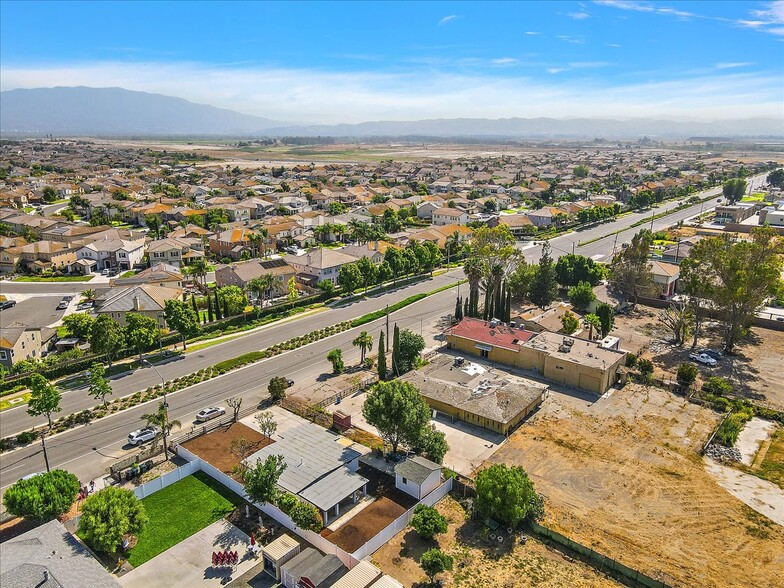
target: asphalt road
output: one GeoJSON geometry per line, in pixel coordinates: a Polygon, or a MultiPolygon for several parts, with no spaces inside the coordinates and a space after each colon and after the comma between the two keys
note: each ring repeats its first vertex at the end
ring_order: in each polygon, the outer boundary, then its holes
{"type": "Polygon", "coordinates": [[[47,295],[40,296],[32,296],[25,300],[18,302],[14,307],[0,311],[0,325],[5,326],[9,325],[14,322],[20,322],[29,326],[38,327],[44,327],[52,324],[58,321],[63,317],[65,310],[57,310],[57,306],[61,298],[47,295]]]}
{"type": "MultiPolygon", "coordinates": [[[[295,383],[313,381],[317,378],[328,378],[332,367],[326,359],[327,351],[340,346],[348,365],[356,364],[360,353],[350,343],[362,329],[370,332],[376,342],[380,328],[384,328],[384,320],[380,319],[362,326],[232,372],[168,396],[171,418],[182,421],[184,430],[189,430],[198,411],[206,406],[225,403],[226,397],[235,396],[243,397],[243,406],[253,406],[267,396],[267,385],[270,378],[276,375],[291,377],[295,383]]],[[[63,467],[74,473],[84,482],[103,475],[107,467],[133,450],[125,441],[129,432],[142,426],[142,414],[154,411],[157,400],[47,439],[48,458],[52,467],[63,467]]],[[[451,288],[391,314],[390,322],[418,332],[424,322],[452,312],[456,290],[451,288]]],[[[0,455],[0,491],[24,475],[45,469],[40,443],[0,455]]],[[[140,378],[148,379],[150,384],[159,381],[153,370],[149,368],[137,372],[140,378]]],[[[438,283],[452,281],[449,277],[440,276],[426,283],[427,289],[433,289],[438,283]]],[[[232,356],[237,353],[225,351],[229,343],[204,350],[232,356]]],[[[295,324],[286,325],[287,336],[294,334],[295,324]]],[[[179,362],[172,362],[163,369],[179,368],[179,362]]],[[[325,324],[323,314],[312,317],[325,324]]],[[[297,332],[305,332],[301,325],[296,325],[297,332]]],[[[26,416],[23,409],[12,410],[26,416]]],[[[355,314],[363,312],[357,304],[355,314]]],[[[256,335],[248,338],[256,341],[256,335]]],[[[33,419],[28,418],[28,427],[33,419]]]]}
{"type": "MultiPolygon", "coordinates": [[[[383,323],[383,319],[252,365],[171,395],[169,399],[171,418],[180,419],[188,429],[199,409],[223,401],[230,396],[242,396],[246,406],[257,403],[265,396],[268,380],[275,375],[294,378],[295,382],[310,381],[327,373],[330,369],[325,357],[328,350],[340,346],[348,360],[357,352],[350,343],[362,329],[372,332],[375,340],[383,323]]],[[[167,380],[192,372],[215,363],[316,329],[361,315],[418,292],[426,292],[463,277],[461,269],[376,297],[265,329],[260,332],[189,354],[158,368],[167,380]]],[[[47,443],[51,467],[66,467],[85,481],[100,476],[110,464],[128,454],[130,448],[125,445],[126,434],[140,426],[142,414],[154,409],[154,404],[147,404],[50,438],[47,443]]],[[[449,289],[392,314],[391,321],[414,331],[426,321],[452,312],[456,291],[449,289]]],[[[0,455],[0,491],[26,474],[44,470],[40,446],[35,445],[0,455]]],[[[572,244],[626,228],[630,231],[618,235],[618,244],[630,239],[634,232],[629,225],[653,213],[647,211],[627,216],[617,221],[557,238],[552,241],[554,258],[572,252],[572,244]]],[[[153,369],[145,368],[111,382],[116,395],[131,393],[159,383],[159,378],[153,369]]],[[[28,428],[43,420],[30,418],[23,407],[0,413],[0,436],[6,436],[28,428]]],[[[83,389],[64,393],[62,405],[64,414],[95,405],[95,401],[87,397],[83,389]]],[[[583,255],[611,256],[615,235],[575,249],[583,255]]],[[[713,202],[688,208],[654,222],[654,229],[662,228],[708,209],[713,202]]],[[[19,286],[73,286],[81,291],[83,284],[15,284],[19,286]]],[[[526,257],[532,261],[538,258],[540,247],[526,249],[526,257]]],[[[677,204],[669,204],[655,210],[656,214],[674,208],[677,204]]]]}

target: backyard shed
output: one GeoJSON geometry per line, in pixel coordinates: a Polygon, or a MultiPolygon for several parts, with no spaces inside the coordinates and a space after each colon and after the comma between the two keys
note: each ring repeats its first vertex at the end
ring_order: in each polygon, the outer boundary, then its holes
{"type": "Polygon", "coordinates": [[[284,534],[266,546],[261,549],[263,558],[264,568],[266,572],[277,580],[281,580],[281,567],[300,553],[300,545],[296,540],[285,534],[284,534]]]}
{"type": "Polygon", "coordinates": [[[372,584],[371,584],[369,588],[403,588],[403,585],[392,577],[386,574],[384,574],[377,580],[372,584]]]}
{"type": "Polygon", "coordinates": [[[441,479],[441,472],[442,466],[418,455],[406,459],[395,465],[395,484],[396,488],[403,491],[417,499],[421,499],[439,486],[441,479]]]}
{"type": "Polygon", "coordinates": [[[329,554],[325,556],[302,574],[299,580],[299,585],[303,588],[330,588],[338,580],[347,573],[347,568],[336,555],[329,554]]]}
{"type": "Polygon", "coordinates": [[[318,551],[313,548],[307,548],[294,557],[280,568],[281,582],[288,588],[296,588],[300,578],[304,572],[309,570],[314,564],[321,560],[322,556],[318,551]]]}
{"type": "Polygon", "coordinates": [[[382,575],[380,570],[368,561],[362,560],[344,576],[335,583],[331,588],[366,588],[374,581],[382,575]]]}

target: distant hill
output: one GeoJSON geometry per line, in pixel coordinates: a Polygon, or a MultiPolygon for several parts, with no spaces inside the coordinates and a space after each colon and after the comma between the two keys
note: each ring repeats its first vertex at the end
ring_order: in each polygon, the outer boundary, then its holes
{"type": "Polygon", "coordinates": [[[460,118],[456,119],[433,119],[407,122],[383,121],[328,126],[324,125],[272,128],[265,131],[271,135],[329,136],[362,137],[380,136],[467,137],[503,137],[512,138],[579,137],[638,138],[642,136],[676,138],[686,138],[693,135],[752,136],[784,136],[784,121],[767,118],[755,118],[689,122],[652,119],[635,119],[621,120],[584,118],[566,119],[544,118],[514,118],[502,119],[460,118]]]}
{"type": "Polygon", "coordinates": [[[545,118],[523,118],[491,119],[479,118],[433,119],[414,121],[380,121],[351,124],[298,126],[191,102],[179,98],[115,88],[55,87],[56,88],[17,89],[0,93],[0,130],[5,134],[35,135],[98,136],[208,135],[223,136],[298,136],[442,138],[459,137],[496,138],[632,138],[686,138],[696,136],[728,137],[753,136],[784,136],[784,121],[780,119],[758,118],[688,122],[656,119],[631,119],[625,120],[582,118],[565,119],[545,118]]]}
{"type": "Polygon", "coordinates": [[[191,102],[180,98],[114,88],[56,87],[54,88],[19,89],[0,92],[0,130],[5,133],[106,136],[119,135],[231,135],[255,134],[273,126],[280,126],[285,123],[191,102]]]}

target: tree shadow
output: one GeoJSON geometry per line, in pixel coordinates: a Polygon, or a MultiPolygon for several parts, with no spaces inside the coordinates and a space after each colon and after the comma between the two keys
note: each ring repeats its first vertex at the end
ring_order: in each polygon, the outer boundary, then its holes
{"type": "Polygon", "coordinates": [[[421,558],[422,554],[431,548],[438,547],[438,542],[434,539],[425,539],[419,536],[417,532],[413,529],[409,529],[405,534],[399,552],[400,557],[404,558],[408,557],[418,562],[421,558]]]}

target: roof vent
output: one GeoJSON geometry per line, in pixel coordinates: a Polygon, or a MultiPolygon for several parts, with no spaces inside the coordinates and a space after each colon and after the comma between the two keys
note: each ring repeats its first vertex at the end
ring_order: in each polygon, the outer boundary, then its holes
{"type": "Polygon", "coordinates": [[[564,337],[562,342],[564,346],[570,347],[574,344],[574,340],[564,337]]]}

